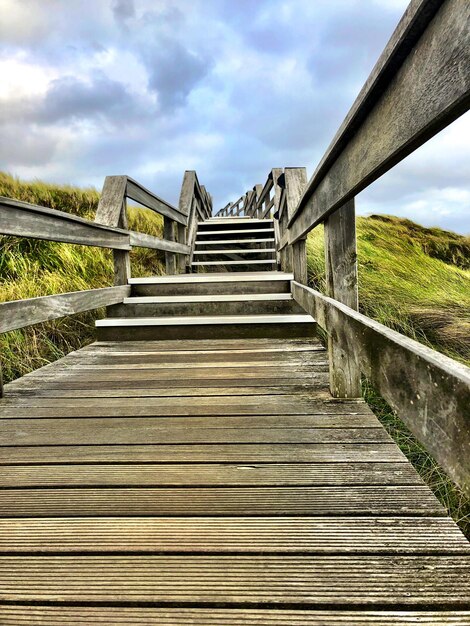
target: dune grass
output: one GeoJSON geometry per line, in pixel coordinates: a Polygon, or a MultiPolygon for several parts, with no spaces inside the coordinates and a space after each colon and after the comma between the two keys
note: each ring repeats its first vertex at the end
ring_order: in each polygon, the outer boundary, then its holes
{"type": "MultiPolygon", "coordinates": [[[[0,302],[109,286],[113,284],[113,268],[112,251],[100,248],[4,236],[0,240],[0,302]]],[[[40,324],[0,335],[0,352],[5,383],[12,380],[92,341],[94,320],[104,315],[102,309],[40,324]]],[[[39,181],[26,183],[6,174],[0,173],[0,195],[5,196],[64,211],[90,220],[94,219],[100,195],[96,190],[46,184],[39,181]]],[[[137,247],[131,254],[132,273],[137,276],[158,275],[164,273],[162,253],[137,247]]],[[[148,209],[128,207],[129,227],[134,230],[162,237],[162,218],[148,209]]]]}

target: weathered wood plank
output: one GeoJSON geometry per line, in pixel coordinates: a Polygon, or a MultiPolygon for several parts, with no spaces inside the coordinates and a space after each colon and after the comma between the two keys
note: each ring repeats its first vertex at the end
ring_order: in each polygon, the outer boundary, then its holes
{"type": "Polygon", "coordinates": [[[312,608],[339,606],[380,607],[453,608],[467,609],[470,601],[470,557],[453,555],[449,557],[427,556],[256,556],[136,556],[65,556],[61,557],[39,556],[32,557],[8,556],[0,558],[0,599],[4,601],[31,601],[64,602],[80,598],[80,602],[119,602],[174,603],[178,602],[240,604],[266,604],[303,605],[312,608]]]}
{"type": "Polygon", "coordinates": [[[127,177],[126,193],[127,197],[152,210],[181,224],[186,225],[187,223],[187,217],[180,210],[154,194],[132,179],[127,177]]]}
{"type": "Polygon", "coordinates": [[[448,0],[444,2],[417,0],[410,5],[351,110],[313,176],[289,224],[289,239],[291,243],[298,240],[329,215],[466,111],[470,101],[470,33],[466,26],[470,18],[470,6],[466,0],[448,0]]]}
{"type": "MultiPolygon", "coordinates": [[[[358,311],[357,265],[355,211],[354,198],[349,201],[325,220],[325,264],[326,286],[327,295],[358,311]]],[[[360,372],[354,355],[345,352],[337,339],[333,329],[329,329],[328,338],[328,346],[330,381],[330,391],[334,397],[361,397],[361,387],[360,372]]],[[[307,281],[297,281],[306,284],[307,281]]]]}
{"type": "Polygon", "coordinates": [[[3,466],[0,475],[0,487],[71,487],[78,486],[99,487],[184,486],[220,486],[275,485],[279,486],[312,485],[334,485],[338,486],[353,485],[409,485],[422,484],[420,477],[409,463],[366,462],[344,463],[259,463],[252,465],[228,463],[140,464],[82,464],[3,466]]]}
{"type": "Polygon", "coordinates": [[[121,225],[126,193],[127,176],[107,176],[104,182],[96,214],[95,221],[98,223],[114,227],[121,225]]]}
{"type": "Polygon", "coordinates": [[[40,554],[55,553],[104,553],[108,552],[133,553],[192,553],[215,554],[234,553],[293,554],[297,553],[324,554],[435,554],[470,554],[470,546],[454,523],[449,518],[347,518],[283,517],[251,518],[113,518],[102,519],[30,519],[0,520],[0,552],[40,554]]]}
{"type": "Polygon", "coordinates": [[[164,608],[100,606],[96,607],[80,606],[27,606],[12,604],[0,606],[0,618],[5,626],[29,626],[33,623],[43,626],[55,626],[59,623],[63,626],[77,626],[77,624],[100,624],[100,626],[115,626],[119,623],[128,626],[147,626],[151,624],[161,624],[167,626],[180,626],[185,623],[195,626],[285,626],[342,626],[355,623],[373,626],[410,625],[422,624],[427,626],[448,624],[452,626],[467,626],[470,621],[470,610],[437,610],[416,611],[404,610],[315,610],[266,609],[194,608],[164,608]]]}
{"type": "Polygon", "coordinates": [[[0,420],[0,439],[2,446],[33,445],[77,445],[192,444],[231,444],[235,443],[248,444],[353,443],[388,443],[392,441],[384,428],[356,428],[352,427],[336,428],[281,428],[252,428],[232,427],[224,421],[224,427],[193,427],[190,422],[183,426],[179,427],[157,418],[143,419],[121,419],[109,417],[104,419],[94,418],[74,419],[72,428],[64,428],[64,422],[60,419],[0,420]]]}
{"type": "Polygon", "coordinates": [[[116,286],[114,287],[73,292],[0,303],[0,332],[5,332],[38,323],[122,302],[124,298],[130,296],[130,286],[116,286]]]}
{"type": "Polygon", "coordinates": [[[298,463],[309,462],[406,462],[406,458],[395,444],[283,444],[269,445],[265,444],[175,445],[168,445],[98,446],[40,446],[0,447],[0,465],[43,464],[45,459],[50,463],[105,463],[192,462],[240,462],[250,464],[254,462],[293,462],[298,463]]]}
{"type": "Polygon", "coordinates": [[[470,395],[470,369],[448,357],[398,333],[334,300],[314,290],[294,282],[293,287],[294,298],[317,319],[319,325],[329,332],[335,332],[339,343],[347,353],[356,358],[361,370],[370,380],[377,390],[397,412],[404,422],[453,479],[466,491],[470,492],[470,422],[469,417],[470,395]]]}
{"type": "Polygon", "coordinates": [[[160,250],[184,255],[189,254],[190,247],[172,240],[161,239],[147,234],[131,231],[129,232],[130,238],[130,243],[132,247],[141,247],[160,250]]]}
{"type": "Polygon", "coordinates": [[[349,486],[317,486],[213,487],[176,488],[172,487],[120,488],[30,488],[2,490],[0,517],[78,517],[141,516],[179,516],[183,517],[204,516],[288,516],[292,515],[329,516],[371,515],[382,516],[445,516],[445,512],[428,487],[423,485],[401,486],[349,486]]]}
{"type": "Polygon", "coordinates": [[[7,198],[0,197],[0,208],[1,224],[0,229],[2,234],[23,237],[29,237],[60,242],[126,250],[130,250],[129,236],[127,231],[98,224],[67,213],[7,198]]]}

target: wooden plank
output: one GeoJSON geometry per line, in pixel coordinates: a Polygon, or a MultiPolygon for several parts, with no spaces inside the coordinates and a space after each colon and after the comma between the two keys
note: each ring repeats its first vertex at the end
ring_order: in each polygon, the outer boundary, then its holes
{"type": "Polygon", "coordinates": [[[127,182],[126,193],[127,197],[150,209],[181,224],[186,225],[187,223],[187,217],[177,208],[160,198],[132,179],[127,176],[127,182]]]}
{"type": "Polygon", "coordinates": [[[171,252],[186,255],[184,254],[189,254],[190,247],[172,240],[161,239],[153,236],[138,232],[131,231],[129,232],[130,238],[130,243],[132,247],[141,247],[171,252]]]}
{"type": "Polygon", "coordinates": [[[65,602],[78,599],[82,602],[118,603],[139,602],[165,604],[187,602],[209,604],[267,604],[302,605],[310,608],[355,606],[362,607],[398,607],[468,609],[470,598],[470,557],[466,556],[316,556],[174,556],[127,556],[36,556],[32,557],[8,556],[0,558],[0,599],[5,602],[22,601],[65,602]]]}
{"type": "Polygon", "coordinates": [[[98,224],[61,211],[51,209],[8,198],[0,197],[1,234],[12,235],[20,237],[29,237],[46,240],[124,250],[131,250],[127,231],[98,224]]]}
{"type": "Polygon", "coordinates": [[[0,303],[0,332],[5,332],[38,323],[106,306],[123,302],[124,298],[130,295],[130,286],[116,286],[114,287],[80,291],[0,303]]]}
{"type": "Polygon", "coordinates": [[[142,464],[84,464],[3,466],[0,475],[0,487],[73,487],[78,486],[99,487],[184,486],[220,486],[275,485],[279,486],[312,485],[407,485],[422,484],[421,479],[409,463],[366,462],[344,463],[260,463],[252,465],[228,463],[142,464]]]}
{"type": "MultiPolygon", "coordinates": [[[[353,309],[358,311],[357,264],[355,210],[354,199],[352,199],[325,220],[325,271],[327,295],[353,309]]],[[[361,397],[361,375],[355,356],[344,351],[340,342],[337,341],[334,329],[328,328],[328,345],[330,380],[330,391],[334,397],[361,397]]],[[[306,284],[307,281],[297,281],[306,284]]]]}
{"type": "Polygon", "coordinates": [[[0,520],[0,552],[40,554],[55,553],[156,553],[192,553],[215,554],[233,553],[294,554],[298,553],[311,554],[426,554],[431,555],[470,554],[470,545],[454,523],[448,518],[332,518],[325,517],[211,518],[113,518],[102,519],[69,518],[65,519],[30,519],[0,520]]]}
{"type": "Polygon", "coordinates": [[[95,218],[97,223],[115,227],[121,225],[122,215],[125,203],[126,190],[127,180],[127,176],[107,176],[104,182],[95,218]]]}
{"type": "Polygon", "coordinates": [[[347,443],[388,443],[392,441],[384,428],[329,428],[325,427],[319,428],[250,428],[232,427],[224,422],[224,427],[193,427],[190,422],[184,426],[178,427],[157,418],[143,419],[120,419],[111,417],[106,419],[92,418],[74,419],[73,428],[64,428],[64,422],[60,419],[0,420],[0,439],[3,446],[28,445],[87,445],[182,444],[222,444],[245,443],[254,444],[347,443]]]}
{"type": "Polygon", "coordinates": [[[310,610],[268,609],[192,608],[174,608],[110,606],[64,606],[12,605],[0,605],[0,618],[5,626],[29,626],[33,623],[43,626],[70,626],[80,624],[100,624],[100,626],[115,626],[120,623],[130,626],[147,626],[151,624],[161,624],[167,626],[180,626],[184,624],[191,624],[195,626],[258,626],[262,625],[277,626],[344,626],[344,624],[365,624],[373,626],[410,625],[423,624],[427,626],[448,624],[454,626],[467,626],[470,621],[470,610],[437,610],[415,611],[387,610],[383,611],[351,610],[310,610]]]}
{"type": "Polygon", "coordinates": [[[398,333],[340,303],[293,281],[293,296],[307,310],[314,314],[320,326],[335,331],[342,348],[357,359],[361,370],[370,380],[379,393],[397,412],[399,416],[457,484],[470,493],[470,424],[468,409],[470,405],[470,369],[448,357],[398,333]]]}
{"type": "MultiPolygon", "coordinates": [[[[38,398],[30,397],[24,399],[16,398],[14,402],[8,402],[8,397],[2,400],[0,411],[0,418],[15,418],[88,417],[112,416],[116,417],[161,416],[203,416],[254,415],[310,415],[317,412],[309,401],[302,397],[286,395],[287,396],[264,396],[259,399],[255,396],[230,398],[225,398],[222,402],[220,397],[200,397],[196,403],[191,397],[181,398],[168,397],[153,398],[151,402],[146,398],[130,398],[127,403],[121,398],[107,398],[100,402],[93,398],[71,399],[38,398]]],[[[329,396],[325,391],[324,396],[329,396]]]]}
{"type": "MultiPolygon", "coordinates": [[[[176,243],[175,222],[169,218],[165,216],[164,218],[163,229],[164,238],[169,241],[176,243]]],[[[169,251],[165,252],[165,262],[166,272],[168,275],[172,275],[176,274],[177,264],[177,260],[175,254],[169,251]]]]}
{"type": "Polygon", "coordinates": [[[45,459],[50,463],[89,463],[114,462],[118,463],[179,462],[238,462],[250,464],[256,462],[293,462],[297,463],[312,462],[406,462],[406,458],[395,444],[278,444],[274,445],[260,444],[238,444],[206,445],[202,444],[186,445],[168,445],[98,446],[40,446],[0,447],[0,465],[43,464],[45,459]]]}
{"type": "Polygon", "coordinates": [[[470,34],[466,26],[470,18],[470,6],[466,0],[448,0],[444,2],[416,0],[409,7],[313,176],[289,224],[290,242],[295,242],[329,215],[466,111],[470,101],[470,34]]]}
{"type": "Polygon", "coordinates": [[[445,516],[445,511],[427,486],[349,486],[344,486],[242,487],[211,487],[177,488],[173,487],[119,488],[38,488],[6,489],[1,492],[0,518],[18,517],[179,516],[183,517],[204,516],[293,516],[300,515],[341,516],[360,515],[391,516],[445,516]]]}

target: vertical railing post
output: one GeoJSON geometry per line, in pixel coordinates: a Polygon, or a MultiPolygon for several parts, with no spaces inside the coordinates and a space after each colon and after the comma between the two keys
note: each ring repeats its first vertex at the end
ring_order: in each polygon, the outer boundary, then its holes
{"type": "MultiPolygon", "coordinates": [[[[104,183],[95,218],[95,222],[109,226],[127,229],[126,200],[127,176],[107,176],[104,183]]],[[[130,256],[130,252],[126,250],[113,250],[114,266],[114,285],[127,285],[131,275],[130,256]]]]}
{"type": "MultiPolygon", "coordinates": [[[[164,239],[171,241],[176,241],[175,228],[175,224],[173,220],[165,216],[164,219],[163,231],[164,239]]],[[[177,267],[176,258],[177,255],[173,252],[165,251],[165,257],[166,273],[170,275],[176,274],[176,265],[177,267]]]]}
{"type": "MultiPolygon", "coordinates": [[[[187,227],[183,225],[178,223],[176,227],[177,229],[177,239],[178,243],[185,245],[186,243],[187,227]]],[[[186,272],[186,256],[183,254],[178,254],[176,261],[177,266],[176,271],[181,274],[186,272]]]]}
{"type": "MultiPolygon", "coordinates": [[[[306,168],[285,168],[284,172],[286,193],[286,208],[288,216],[288,221],[292,217],[307,184],[307,175],[306,168]]],[[[295,281],[306,285],[308,280],[307,271],[306,238],[304,238],[287,247],[291,249],[285,252],[291,266],[295,281]]]]}
{"type": "MultiPolygon", "coordinates": [[[[356,243],[355,206],[354,199],[351,199],[327,218],[324,223],[325,236],[326,287],[328,296],[335,299],[353,309],[358,310],[357,262],[356,243]]],[[[336,339],[334,329],[327,329],[328,335],[328,349],[330,365],[330,389],[333,397],[352,398],[361,396],[360,370],[355,359],[350,356],[336,339]]]]}

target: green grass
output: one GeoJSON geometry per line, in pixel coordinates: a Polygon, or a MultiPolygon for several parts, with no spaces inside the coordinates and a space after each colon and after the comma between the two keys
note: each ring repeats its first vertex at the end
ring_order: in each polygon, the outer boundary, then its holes
{"type": "MultiPolygon", "coordinates": [[[[112,251],[100,248],[4,236],[0,240],[0,302],[80,290],[110,286],[113,281],[112,251]]],[[[0,335],[0,351],[4,380],[8,382],[92,341],[94,321],[104,313],[100,310],[53,321],[0,335]]],[[[6,174],[0,173],[0,195],[14,198],[64,211],[93,221],[98,206],[99,194],[96,190],[45,184],[39,181],[25,183],[6,174]]],[[[137,276],[159,275],[163,273],[163,255],[157,251],[138,248],[131,252],[132,273],[137,276]]],[[[128,207],[129,227],[134,230],[162,237],[162,218],[151,211],[135,207],[128,207]]]]}
{"type": "MultiPolygon", "coordinates": [[[[385,216],[357,218],[358,265],[360,310],[365,314],[396,330],[469,365],[470,357],[470,239],[436,228],[424,228],[408,220],[385,216]]],[[[382,398],[377,395],[369,383],[364,381],[364,397],[387,430],[470,540],[470,499],[454,484],[382,398]]],[[[309,284],[325,293],[325,271],[323,237],[323,228],[317,228],[309,236],[307,242],[309,284]]]]}

